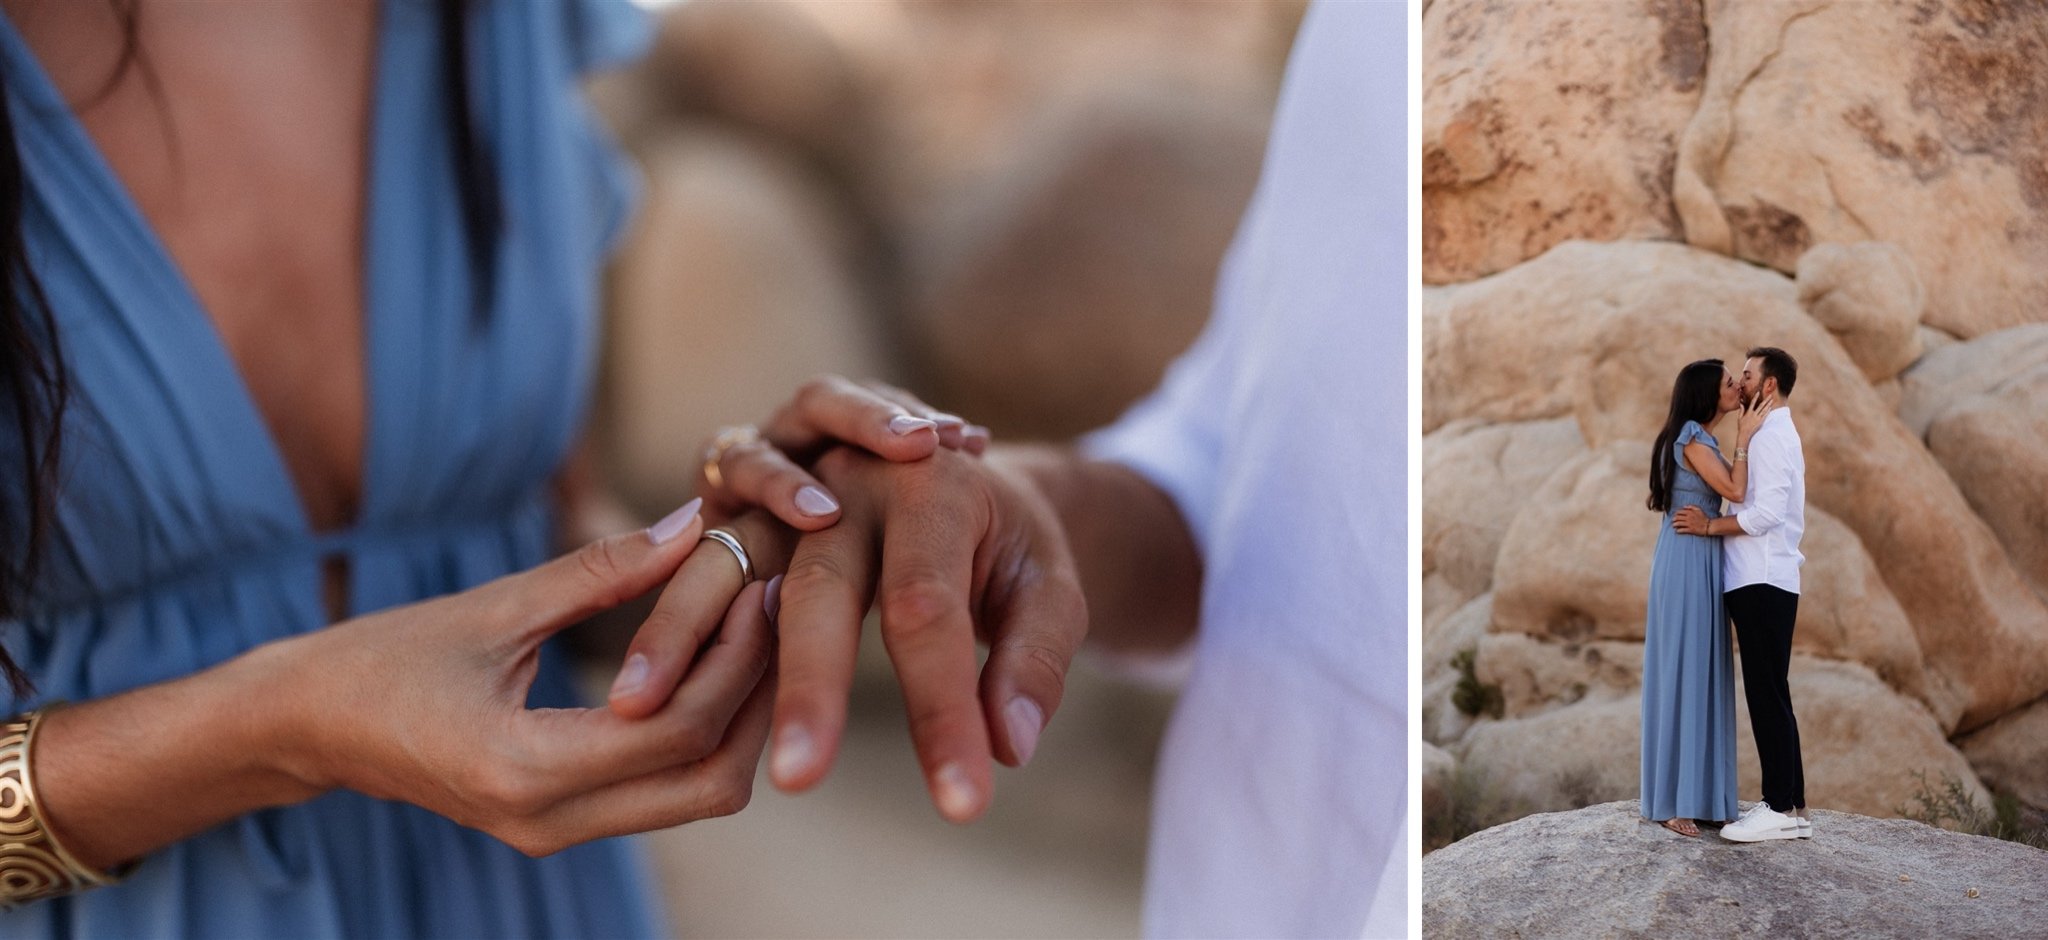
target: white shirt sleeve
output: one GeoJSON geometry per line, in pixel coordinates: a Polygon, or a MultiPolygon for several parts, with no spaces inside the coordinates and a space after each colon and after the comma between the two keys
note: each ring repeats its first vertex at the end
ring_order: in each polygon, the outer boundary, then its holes
{"type": "Polygon", "coordinates": [[[1791,494],[1790,467],[1780,434],[1760,433],[1753,437],[1748,451],[1750,466],[1748,483],[1752,491],[1744,509],[1737,513],[1736,520],[1744,532],[1751,536],[1761,536],[1781,526],[1787,517],[1791,494]]]}
{"type": "Polygon", "coordinates": [[[1191,531],[1198,551],[1206,555],[1225,442],[1229,436],[1224,425],[1224,396],[1237,384],[1246,317],[1234,300],[1245,232],[1241,229],[1221,268],[1212,317],[1193,345],[1168,368],[1159,386],[1125,412],[1117,421],[1082,438],[1080,448],[1088,458],[1124,464],[1171,497],[1191,531]]]}

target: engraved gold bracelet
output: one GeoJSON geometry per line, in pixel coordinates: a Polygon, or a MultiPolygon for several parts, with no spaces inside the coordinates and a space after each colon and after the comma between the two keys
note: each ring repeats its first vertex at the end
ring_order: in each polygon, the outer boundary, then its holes
{"type": "Polygon", "coordinates": [[[32,777],[31,753],[39,723],[49,708],[39,709],[0,724],[0,910],[10,910],[25,903],[115,883],[119,878],[84,866],[62,846],[40,815],[32,777]]]}

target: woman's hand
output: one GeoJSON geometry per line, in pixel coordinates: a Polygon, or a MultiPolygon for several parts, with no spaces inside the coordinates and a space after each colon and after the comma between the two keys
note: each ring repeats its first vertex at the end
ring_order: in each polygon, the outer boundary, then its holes
{"type": "Polygon", "coordinates": [[[797,530],[814,531],[829,526],[839,518],[840,502],[805,466],[830,447],[845,443],[887,460],[901,463],[925,459],[941,448],[980,455],[992,439],[987,429],[937,410],[905,391],[878,382],[858,383],[832,374],[808,381],[760,427],[727,428],[706,443],[698,490],[713,518],[721,519],[758,505],[797,530]]]}
{"type": "Polygon", "coordinates": [[[415,804],[491,834],[530,855],[541,856],[590,839],[653,829],[736,812],[748,801],[772,706],[771,644],[758,585],[717,600],[722,618],[713,643],[691,653],[686,676],[644,716],[628,719],[607,708],[527,709],[541,642],[561,629],[655,588],[700,551],[701,523],[694,503],[648,530],[599,541],[541,567],[450,596],[353,619],[257,652],[296,661],[299,687],[279,705],[296,711],[295,772],[317,791],[337,786],[415,804]]]}
{"type": "Polygon", "coordinates": [[[1760,427],[1776,404],[1775,394],[1761,395],[1740,410],[1737,425],[1738,446],[1745,449],[1753,436],[1760,427]]]}

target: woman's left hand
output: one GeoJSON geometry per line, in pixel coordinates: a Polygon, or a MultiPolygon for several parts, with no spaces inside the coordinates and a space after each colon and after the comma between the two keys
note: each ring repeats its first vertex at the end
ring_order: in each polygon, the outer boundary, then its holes
{"type": "MultiPolygon", "coordinates": [[[[645,718],[663,710],[680,685],[699,668],[701,652],[713,645],[733,607],[753,595],[742,591],[751,581],[766,581],[785,570],[798,534],[757,508],[718,525],[740,543],[749,560],[748,578],[743,578],[738,559],[728,547],[701,536],[696,548],[671,576],[634,635],[607,697],[612,713],[628,719],[645,718]]],[[[773,602],[765,592],[755,603],[772,616],[773,602]]]]}
{"type": "Polygon", "coordinates": [[[786,524],[803,532],[827,528],[840,517],[840,501],[803,466],[834,445],[851,445],[893,463],[924,460],[943,447],[979,456],[992,440],[988,429],[936,409],[907,392],[878,382],[861,383],[829,374],[807,382],[762,425],[727,428],[706,443],[698,490],[712,519],[726,517],[753,507],[762,507],[786,524]]]}

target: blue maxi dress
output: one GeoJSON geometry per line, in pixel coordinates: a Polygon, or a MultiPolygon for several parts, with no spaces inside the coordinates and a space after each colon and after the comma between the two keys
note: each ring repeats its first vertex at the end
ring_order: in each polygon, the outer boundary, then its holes
{"type": "Polygon", "coordinates": [[[1719,538],[1679,534],[1670,528],[1674,514],[1685,506],[1698,506],[1711,518],[1720,515],[1721,498],[1684,461],[1683,446],[1696,439],[1718,449],[1717,441],[1696,422],[1687,422],[1672,446],[1678,459],[1669,511],[1664,515],[1653,557],[1647,609],[1642,698],[1640,813],[1647,819],[1731,820],[1737,817],[1734,674],[1730,632],[1723,605],[1723,573],[1719,538]]]}
{"type": "MultiPolygon", "coordinates": [[[[581,99],[577,77],[643,50],[648,26],[628,2],[486,0],[470,20],[475,114],[499,174],[505,217],[491,317],[478,327],[441,85],[435,4],[421,0],[385,0],[379,14],[365,253],[368,438],[360,521],[344,532],[314,533],[273,439],[211,322],[173,262],[12,25],[0,19],[0,55],[27,180],[24,229],[73,380],[57,532],[21,620],[0,624],[0,637],[38,683],[38,700],[12,702],[11,712],[51,699],[85,700],[196,672],[267,641],[323,627],[322,560],[345,556],[352,572],[346,604],[353,615],[444,594],[541,562],[551,552],[550,482],[580,430],[594,373],[599,269],[633,207],[635,177],[581,99]]],[[[300,805],[253,813],[148,855],[122,884],[0,914],[0,936],[446,937],[647,936],[666,932],[636,843],[605,839],[534,861],[484,834],[413,806],[338,791],[300,805]]],[[[566,665],[552,649],[544,655],[532,704],[573,704],[566,665]]],[[[0,467],[18,468],[20,440],[0,434],[0,467]]],[[[0,480],[18,498],[13,472],[0,480]]]]}

